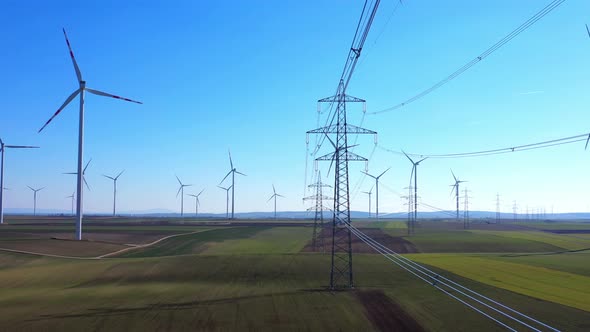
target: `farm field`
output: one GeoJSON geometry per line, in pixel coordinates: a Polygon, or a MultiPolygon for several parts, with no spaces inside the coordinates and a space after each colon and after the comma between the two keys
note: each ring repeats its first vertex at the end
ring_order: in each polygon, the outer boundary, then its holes
{"type": "MultiPolygon", "coordinates": [[[[44,228],[39,232],[32,226],[11,225],[0,227],[0,249],[12,243],[17,248],[27,242],[46,242],[45,247],[35,249],[88,257],[104,255],[105,248],[97,249],[93,245],[120,246],[129,250],[102,259],[80,260],[0,251],[0,281],[4,286],[0,296],[0,330],[14,331],[29,330],[67,331],[82,330],[108,331],[207,330],[331,330],[354,331],[362,330],[439,331],[501,331],[500,327],[386,260],[361,243],[354,244],[355,291],[329,292],[324,289],[328,282],[330,254],[308,251],[312,227],[282,227],[261,222],[255,226],[143,226],[138,230],[130,226],[88,226],[89,234],[108,236],[112,242],[55,240],[50,238],[57,234],[65,235],[64,229],[44,228]],[[147,246],[141,246],[157,236],[173,236],[147,246]]],[[[364,230],[394,248],[399,240],[419,250],[408,256],[463,284],[563,330],[584,331],[590,327],[589,274],[586,252],[551,254],[563,240],[551,237],[545,242],[525,237],[496,235],[501,230],[482,230],[468,231],[424,223],[415,236],[406,237],[401,229],[384,224],[364,230]],[[471,253],[451,253],[448,248],[469,249],[471,253]],[[532,242],[537,252],[526,249],[532,242]],[[463,248],[455,246],[458,240],[463,248]]]]}

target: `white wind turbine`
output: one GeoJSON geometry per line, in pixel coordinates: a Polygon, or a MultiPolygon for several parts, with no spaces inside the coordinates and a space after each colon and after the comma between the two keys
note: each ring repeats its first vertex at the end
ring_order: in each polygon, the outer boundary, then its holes
{"type": "Polygon", "coordinates": [[[267,202],[274,198],[274,218],[276,221],[277,217],[277,197],[281,197],[284,198],[284,196],[277,194],[275,189],[274,184],[272,185],[273,189],[273,194],[269,199],[267,202]]]}
{"type": "Polygon", "coordinates": [[[33,191],[34,195],[34,214],[32,215],[36,216],[37,197],[37,192],[38,192],[45,188],[45,187],[40,188],[36,189],[35,189],[30,186],[28,186],[29,189],[33,191]]]}
{"type": "Polygon", "coordinates": [[[231,186],[227,188],[219,186],[217,186],[221,189],[222,189],[226,191],[226,220],[229,216],[229,190],[231,190],[233,186],[231,186]]]}
{"type": "Polygon", "coordinates": [[[232,192],[232,202],[231,219],[234,219],[235,196],[235,175],[236,173],[241,175],[246,176],[246,175],[240,172],[234,167],[230,152],[228,151],[231,169],[230,170],[220,183],[221,184],[231,173],[232,177],[232,184],[230,188],[231,188],[232,192]]]}
{"type": "Polygon", "coordinates": [[[0,138],[0,152],[1,156],[0,167],[0,188],[2,188],[0,191],[0,224],[4,224],[3,217],[3,205],[4,191],[8,188],[4,188],[4,160],[5,150],[8,148],[24,149],[33,148],[39,148],[35,146],[26,146],[10,145],[6,145],[0,138]]]}
{"type": "Polygon", "coordinates": [[[78,140],[77,182],[77,191],[76,211],[77,215],[76,230],[76,239],[81,241],[82,237],[83,200],[83,190],[82,186],[83,178],[82,174],[83,160],[83,146],[84,124],[84,103],[85,91],[96,95],[114,98],[120,100],[142,104],[141,102],[103,92],[98,90],[91,89],[86,87],[86,82],[83,80],[82,75],[76,61],[64,28],[63,31],[77,78],[79,86],[66,100],[58,110],[54,114],[43,126],[39,131],[40,133],[73,99],[80,94],[79,115],[78,140]]]}
{"type": "Polygon", "coordinates": [[[184,187],[192,186],[192,184],[183,184],[177,175],[176,177],[180,185],[176,196],[177,198],[180,192],[181,194],[181,218],[183,215],[183,205],[184,191],[184,187]]]}
{"type": "Polygon", "coordinates": [[[192,194],[188,194],[186,195],[191,196],[195,198],[195,216],[198,216],[198,207],[200,204],[199,200],[199,196],[203,193],[204,189],[200,192],[200,193],[196,195],[192,194]]]}
{"type": "Polygon", "coordinates": [[[116,214],[116,199],[117,185],[117,181],[119,177],[123,174],[125,170],[122,170],[117,176],[113,177],[106,175],[103,174],[103,176],[113,181],[113,218],[116,214]]]}
{"type": "Polygon", "coordinates": [[[74,215],[74,204],[75,196],[75,192],[73,192],[71,196],[67,196],[64,198],[70,198],[71,200],[71,214],[74,215]]]}

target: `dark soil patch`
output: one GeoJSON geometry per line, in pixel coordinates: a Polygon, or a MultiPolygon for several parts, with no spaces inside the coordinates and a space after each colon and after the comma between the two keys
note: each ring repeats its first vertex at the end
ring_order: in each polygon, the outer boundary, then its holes
{"type": "Polygon", "coordinates": [[[394,302],[380,290],[358,290],[354,292],[355,296],[364,307],[366,316],[378,331],[425,331],[421,326],[396,303],[394,302]]]}
{"type": "Polygon", "coordinates": [[[559,229],[555,230],[544,230],[542,231],[556,234],[590,234],[590,229],[580,229],[576,230],[570,229],[559,229]]]}
{"type": "MultiPolygon", "coordinates": [[[[400,254],[409,253],[415,253],[419,252],[412,242],[408,242],[405,238],[391,235],[378,228],[363,228],[359,230],[376,241],[390,249],[400,254]]],[[[377,252],[362,241],[362,240],[353,234],[352,237],[352,249],[353,253],[375,253],[377,252]]],[[[326,226],[322,231],[320,235],[324,240],[325,251],[328,252],[331,250],[332,240],[332,230],[330,226],[326,226]]],[[[302,249],[302,252],[313,252],[313,250],[311,239],[308,244],[302,249]]]]}

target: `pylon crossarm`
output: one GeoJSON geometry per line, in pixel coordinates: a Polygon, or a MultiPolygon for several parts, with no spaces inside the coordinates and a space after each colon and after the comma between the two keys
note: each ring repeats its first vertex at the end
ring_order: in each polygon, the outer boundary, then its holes
{"type": "Polygon", "coordinates": [[[309,134],[335,134],[342,130],[346,130],[347,134],[372,134],[376,136],[377,132],[367,129],[356,126],[354,125],[348,124],[344,127],[338,128],[338,125],[332,125],[311,130],[306,133],[309,134]]]}
{"type": "Polygon", "coordinates": [[[338,94],[329,97],[323,98],[318,100],[318,103],[336,103],[342,100],[345,102],[366,102],[366,100],[345,94],[344,97],[338,94]]]}

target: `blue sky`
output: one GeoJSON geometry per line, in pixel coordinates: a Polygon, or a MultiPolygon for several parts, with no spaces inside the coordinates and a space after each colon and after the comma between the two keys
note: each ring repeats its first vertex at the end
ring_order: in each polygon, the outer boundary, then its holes
{"type": "MultiPolygon", "coordinates": [[[[334,92],[362,6],[362,1],[265,1],[218,3],[182,1],[173,4],[107,1],[42,3],[8,1],[0,14],[0,35],[6,50],[0,53],[3,95],[0,135],[7,144],[34,144],[42,147],[35,151],[6,151],[6,208],[23,208],[32,206],[32,192],[25,186],[48,187],[38,195],[38,208],[70,209],[67,197],[75,188],[75,177],[60,174],[75,170],[78,108],[74,101],[40,135],[36,132],[78,85],[60,28],[65,28],[88,87],[143,101],[143,106],[90,95],[86,97],[85,160],[93,158],[86,177],[92,190],[84,197],[87,211],[108,212],[111,207],[112,182],[100,176],[126,170],[119,182],[119,211],[159,209],[179,210],[175,174],[195,187],[185,193],[203,190],[201,211],[225,212],[225,193],[216,186],[230,168],[226,153],[230,148],[237,168],[249,176],[236,178],[236,211],[272,211],[272,183],[286,198],[278,202],[278,210],[301,210],[307,207],[301,200],[313,169],[310,157],[305,180],[305,132],[317,126],[316,101],[334,92]]],[[[459,152],[517,145],[589,132],[590,41],[583,25],[590,22],[590,2],[572,0],[564,3],[521,35],[461,76],[426,97],[397,111],[366,116],[362,126],[379,132],[379,146],[416,153],[459,152]]],[[[541,9],[548,1],[406,1],[392,14],[396,1],[383,1],[347,93],[367,100],[367,112],[382,110],[409,98],[462,66],[541,9]]],[[[544,207],[558,212],[590,210],[587,194],[589,153],[580,143],[547,149],[479,158],[425,161],[420,167],[419,188],[423,202],[452,210],[450,168],[462,179],[468,180],[472,209],[495,210],[495,195],[500,192],[503,211],[510,212],[513,199],[522,208],[544,207]]],[[[382,179],[380,211],[406,211],[399,196],[408,182],[411,164],[403,158],[373,147],[373,138],[361,137],[356,152],[371,157],[369,171],[375,173],[393,167],[382,179]]],[[[361,174],[364,164],[350,167],[351,209],[366,210],[367,198],[357,192],[371,188],[371,182],[361,174]]],[[[360,124],[363,107],[350,107],[349,122],[360,124]]],[[[320,164],[325,175],[328,165],[320,164]]],[[[326,145],[320,153],[330,152],[326,145]]]]}

